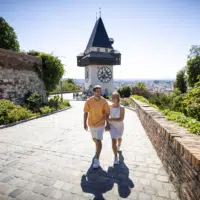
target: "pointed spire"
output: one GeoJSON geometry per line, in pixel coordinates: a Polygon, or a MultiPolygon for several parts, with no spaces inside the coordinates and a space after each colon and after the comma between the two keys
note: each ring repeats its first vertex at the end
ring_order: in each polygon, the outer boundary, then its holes
{"type": "Polygon", "coordinates": [[[90,48],[91,47],[96,47],[111,48],[113,49],[112,45],[110,41],[107,33],[105,28],[101,17],[96,21],[96,22],[91,35],[87,46],[86,49],[90,48]]]}
{"type": "Polygon", "coordinates": [[[101,8],[99,8],[99,17],[101,17],[101,8]]]}

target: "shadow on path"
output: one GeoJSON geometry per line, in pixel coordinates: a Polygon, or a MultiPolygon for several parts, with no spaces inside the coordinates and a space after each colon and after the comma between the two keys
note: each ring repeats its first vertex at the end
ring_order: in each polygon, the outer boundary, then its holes
{"type": "Polygon", "coordinates": [[[111,190],[113,190],[112,189],[114,185],[114,181],[108,177],[108,174],[100,167],[97,169],[93,169],[91,165],[87,172],[87,175],[84,175],[82,176],[81,185],[83,192],[88,193],[90,193],[94,195],[94,200],[104,200],[103,193],[105,193],[111,190]]]}
{"type": "Polygon", "coordinates": [[[119,165],[115,165],[112,167],[108,167],[108,172],[104,171],[100,166],[98,169],[93,169],[91,165],[89,169],[88,168],[87,174],[82,176],[81,185],[83,192],[88,193],[90,193],[94,195],[94,200],[106,200],[103,196],[103,194],[109,191],[113,188],[115,182],[118,186],[119,197],[127,198],[130,194],[131,190],[134,186],[133,182],[129,179],[129,170],[127,166],[126,166],[124,162],[124,158],[121,151],[120,153],[119,151],[119,161],[120,161],[119,165]]]}
{"type": "Polygon", "coordinates": [[[118,186],[118,190],[119,196],[123,198],[127,198],[130,194],[131,192],[131,188],[135,187],[134,186],[134,183],[132,181],[129,177],[129,170],[127,166],[126,166],[124,162],[124,158],[121,151],[119,153],[119,164],[108,168],[108,176],[111,177],[118,186]]]}

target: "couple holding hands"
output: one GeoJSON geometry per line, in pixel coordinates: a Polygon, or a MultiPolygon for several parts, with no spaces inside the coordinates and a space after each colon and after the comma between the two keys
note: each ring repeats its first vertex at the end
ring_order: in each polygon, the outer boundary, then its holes
{"type": "Polygon", "coordinates": [[[119,164],[119,160],[116,152],[120,150],[120,148],[122,140],[122,136],[124,129],[124,123],[123,123],[125,111],[124,107],[120,105],[120,95],[116,92],[113,93],[111,97],[112,97],[112,104],[108,106],[108,102],[101,95],[101,85],[97,85],[93,87],[93,91],[94,95],[88,99],[85,103],[84,108],[84,129],[91,132],[92,138],[94,142],[96,147],[96,151],[95,158],[93,164],[93,168],[98,168],[100,165],[99,159],[102,147],[102,143],[104,130],[109,131],[111,136],[112,142],[112,147],[114,155],[114,165],[119,164]]]}

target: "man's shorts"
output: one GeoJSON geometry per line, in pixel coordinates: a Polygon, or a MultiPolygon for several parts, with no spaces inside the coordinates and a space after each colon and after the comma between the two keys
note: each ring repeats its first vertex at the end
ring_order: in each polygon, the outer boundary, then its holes
{"type": "Polygon", "coordinates": [[[90,131],[92,136],[92,138],[99,140],[103,140],[103,134],[105,127],[104,125],[96,128],[94,128],[90,127],[90,131]]]}

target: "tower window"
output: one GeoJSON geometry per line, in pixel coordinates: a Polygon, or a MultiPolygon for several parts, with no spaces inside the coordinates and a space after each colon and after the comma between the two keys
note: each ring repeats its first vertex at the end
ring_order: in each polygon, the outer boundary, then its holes
{"type": "Polygon", "coordinates": [[[105,52],[108,53],[108,49],[105,49],[105,52]]]}
{"type": "Polygon", "coordinates": [[[97,52],[100,52],[100,48],[97,48],[97,52]]]}

